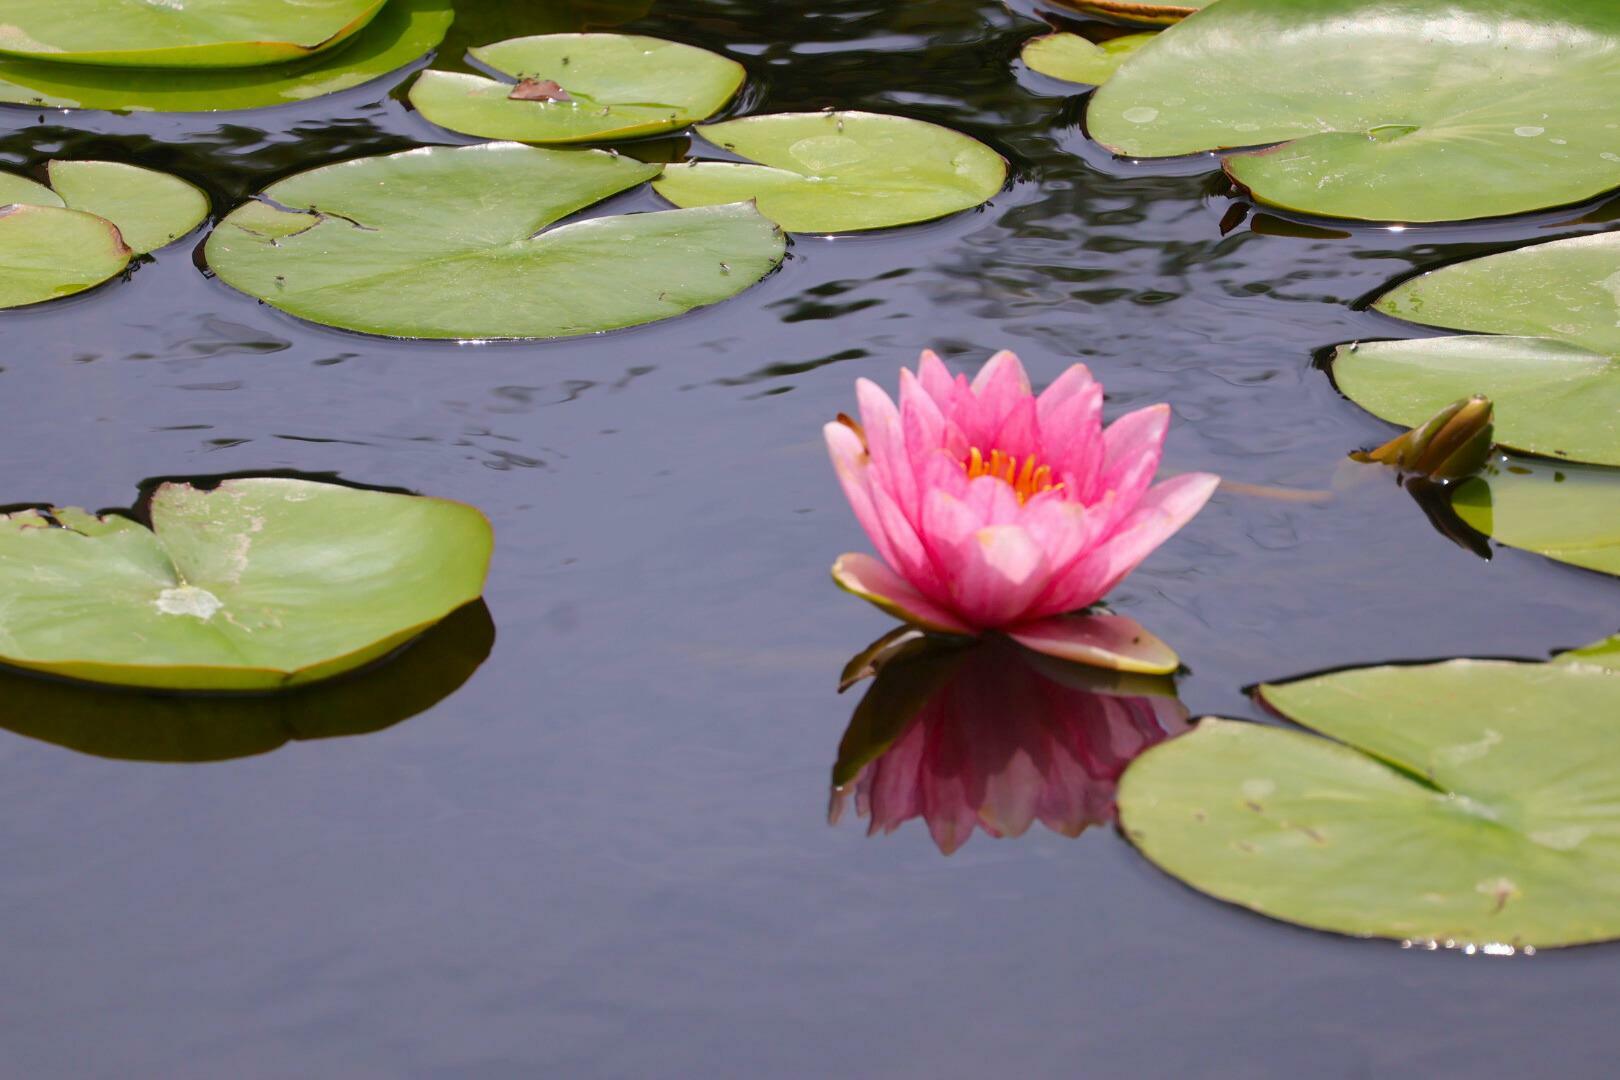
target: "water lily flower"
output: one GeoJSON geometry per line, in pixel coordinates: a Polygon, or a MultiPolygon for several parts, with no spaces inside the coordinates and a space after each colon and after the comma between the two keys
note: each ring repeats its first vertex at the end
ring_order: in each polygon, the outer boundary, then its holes
{"type": "Polygon", "coordinates": [[[935,353],[923,352],[917,372],[902,370],[898,405],[869,379],[857,382],[860,421],[842,416],[824,432],[844,493],[881,558],[847,553],[835,562],[832,576],[841,587],[925,631],[975,636],[996,630],[1037,651],[1084,663],[1138,672],[1167,673],[1179,664],[1174,653],[1130,619],[1113,614],[1071,615],[1098,602],[1205,504],[1220,481],[1213,474],[1191,473],[1153,484],[1171,414],[1164,404],[1129,412],[1105,428],[1101,422],[1102,389],[1083,364],[1073,365],[1037,397],[1017,356],[1004,350],[990,359],[973,380],[951,376],[935,353]]]}
{"type": "Polygon", "coordinates": [[[834,768],[829,820],[836,825],[853,799],[857,815],[868,820],[868,834],[892,833],[909,820],[922,818],[941,854],[950,855],[978,831],[997,838],[1022,836],[1036,820],[1060,836],[1077,837],[1089,826],[1112,821],[1117,778],[1137,755],[1189,727],[1189,711],[1176,699],[1169,678],[1096,674],[1097,682],[1086,682],[1085,673],[1096,671],[1034,655],[1009,643],[992,640],[957,649],[923,646],[925,653],[904,654],[882,666],[851,721],[834,768]],[[1104,677],[1138,681],[1102,690],[1104,677]]]}

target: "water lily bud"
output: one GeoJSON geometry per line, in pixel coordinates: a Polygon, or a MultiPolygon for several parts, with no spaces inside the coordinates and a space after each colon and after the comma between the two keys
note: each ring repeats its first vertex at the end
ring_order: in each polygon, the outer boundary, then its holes
{"type": "Polygon", "coordinates": [[[1373,450],[1353,455],[1357,460],[1392,465],[1406,473],[1441,481],[1460,479],[1476,473],[1484,466],[1493,444],[1493,405],[1488,397],[1477,395],[1449,404],[1424,423],[1373,450]]]}

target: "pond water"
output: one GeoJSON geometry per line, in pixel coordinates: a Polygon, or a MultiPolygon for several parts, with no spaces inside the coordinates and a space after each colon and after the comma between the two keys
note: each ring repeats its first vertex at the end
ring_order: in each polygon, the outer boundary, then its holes
{"type": "MultiPolygon", "coordinates": [[[[1261,718],[1244,689],[1255,682],[1359,663],[1475,654],[1541,658],[1620,627],[1611,581],[1507,548],[1484,558],[1444,537],[1388,473],[1345,466],[1346,452],[1388,438],[1389,429],[1339,396],[1313,357],[1334,343],[1417,333],[1357,307],[1358,300],[1418,268],[1602,227],[1597,205],[1471,227],[1328,229],[1245,211],[1207,157],[1150,168],[1115,162],[1084,138],[1075,89],[1017,69],[1017,47],[1041,27],[1022,4],[829,0],[814,5],[664,0],[625,27],[721,50],[749,67],[749,88],[733,112],[858,107],[940,121],[989,142],[1013,162],[1014,182],[987,207],[928,225],[855,238],[795,238],[783,269],[738,299],[671,322],[579,341],[458,346],[365,338],[298,323],[210,279],[177,247],[108,288],[0,318],[0,444],[9,467],[1,502],[128,506],[150,478],[287,470],[470,500],[493,519],[498,546],[486,597],[497,635],[489,658],[455,694],[388,729],[204,765],[133,763],[63,749],[74,706],[60,697],[0,700],[0,736],[0,920],[7,927],[0,1030],[5,1076],[225,1077],[1152,1076],[1599,1075],[1620,1049],[1609,1007],[1611,948],[1496,959],[1346,940],[1284,927],[1201,897],[1148,866],[1112,829],[974,839],[945,859],[918,821],[885,838],[826,823],[827,777],[855,696],[834,693],[841,663],[890,624],[828,582],[833,557],[866,547],[827,464],[819,425],[851,404],[857,375],[887,384],[927,346],[969,371],[1000,346],[1015,349],[1042,384],[1080,358],[1107,384],[1109,415],[1161,399],[1175,408],[1166,471],[1212,470],[1240,484],[1330,493],[1305,500],[1227,491],[1113,595],[1114,604],[1175,646],[1190,669],[1179,689],[1191,713],[1261,718]]],[[[28,169],[55,155],[128,160],[179,174],[208,190],[217,216],[273,180],[318,164],[425,143],[460,143],[407,110],[404,74],[298,107],[200,117],[0,110],[0,164],[28,169]]],[[[550,28],[511,5],[466,6],[441,66],[470,44],[550,28]]],[[[600,207],[606,213],[659,208],[644,188],[600,207]]],[[[101,694],[89,714],[119,724],[125,699],[101,694]]]]}

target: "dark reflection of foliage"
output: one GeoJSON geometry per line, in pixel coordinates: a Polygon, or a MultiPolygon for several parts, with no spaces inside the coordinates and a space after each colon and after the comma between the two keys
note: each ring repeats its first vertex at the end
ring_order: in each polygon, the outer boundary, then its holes
{"type": "Polygon", "coordinates": [[[1186,728],[1188,717],[1169,680],[1104,672],[1038,656],[999,638],[966,645],[902,630],[881,639],[851,661],[843,677],[846,686],[874,672],[876,677],[855,710],[840,745],[834,770],[830,819],[839,820],[851,799],[872,833],[891,832],[912,818],[923,818],[940,852],[951,855],[978,829],[993,837],[1021,836],[1036,819],[1061,835],[1076,837],[1089,826],[1112,821],[1116,780],[1136,754],[1186,728]]]}
{"type": "Polygon", "coordinates": [[[274,750],[289,742],[368,734],[391,727],[434,706],[461,687],[491,653],[496,630],[484,602],[464,607],[389,658],[342,678],[274,695],[178,695],[125,690],[58,681],[0,668],[0,728],[101,758],[151,762],[209,762],[250,756],[274,750]]]}

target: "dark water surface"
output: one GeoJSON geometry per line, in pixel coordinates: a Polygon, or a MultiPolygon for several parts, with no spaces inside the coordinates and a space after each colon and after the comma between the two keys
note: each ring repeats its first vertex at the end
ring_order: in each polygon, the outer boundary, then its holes
{"type": "MultiPolygon", "coordinates": [[[[1208,901],[1157,873],[1110,830],[973,839],[947,860],[917,822],[884,839],[824,823],[827,773],[853,701],[833,693],[841,663],[889,624],[827,581],[834,556],[866,547],[827,465],[819,425],[852,402],[857,375],[886,383],[926,345],[968,371],[999,346],[1015,348],[1042,384],[1080,357],[1107,383],[1110,414],[1160,399],[1175,406],[1166,470],[1210,469],[1241,483],[1334,491],[1326,502],[1225,493],[1118,591],[1113,602],[1175,645],[1191,669],[1180,690],[1192,712],[1257,717],[1243,687],[1330,666],[1467,654],[1541,657],[1620,627],[1612,581],[1509,549],[1484,560],[1444,538],[1386,473],[1346,474],[1345,452],[1387,437],[1387,428],[1338,396],[1312,354],[1342,341],[1409,333],[1353,303],[1394,278],[1448,260],[1592,229],[1586,208],[1471,228],[1321,233],[1242,213],[1205,160],[1134,169],[1085,144],[1073,90],[1018,69],[1016,49],[1040,24],[991,2],[832,0],[809,4],[668,0],[628,26],[725,51],[749,66],[751,111],[857,106],[944,122],[989,141],[1013,161],[1016,182],[983,211],[877,236],[795,240],[785,268],[739,299],[676,321],[588,340],[475,346],[397,343],[305,326],[204,277],[182,245],[90,295],[0,318],[0,444],[8,469],[0,501],[127,507],[149,477],[294,469],[474,501],[494,520],[499,544],[486,599],[498,633],[489,660],[450,698],[389,729],[205,765],[127,763],[58,747],[74,730],[150,720],[123,698],[0,694],[0,740],[1,1074],[18,1077],[1494,1076],[1606,1074],[1620,1045],[1612,1019],[1613,949],[1494,959],[1342,940],[1287,928],[1208,901]]],[[[54,155],[129,159],[179,173],[209,189],[218,214],[278,177],[330,160],[454,140],[405,108],[400,76],[299,107],[197,118],[1,111],[0,164],[28,168],[54,155]]],[[[446,49],[546,27],[517,3],[470,12],[446,49]]],[[[330,723],[367,727],[363,694],[330,705],[330,723]]],[[[645,189],[612,202],[615,211],[659,206],[645,189]]]]}

